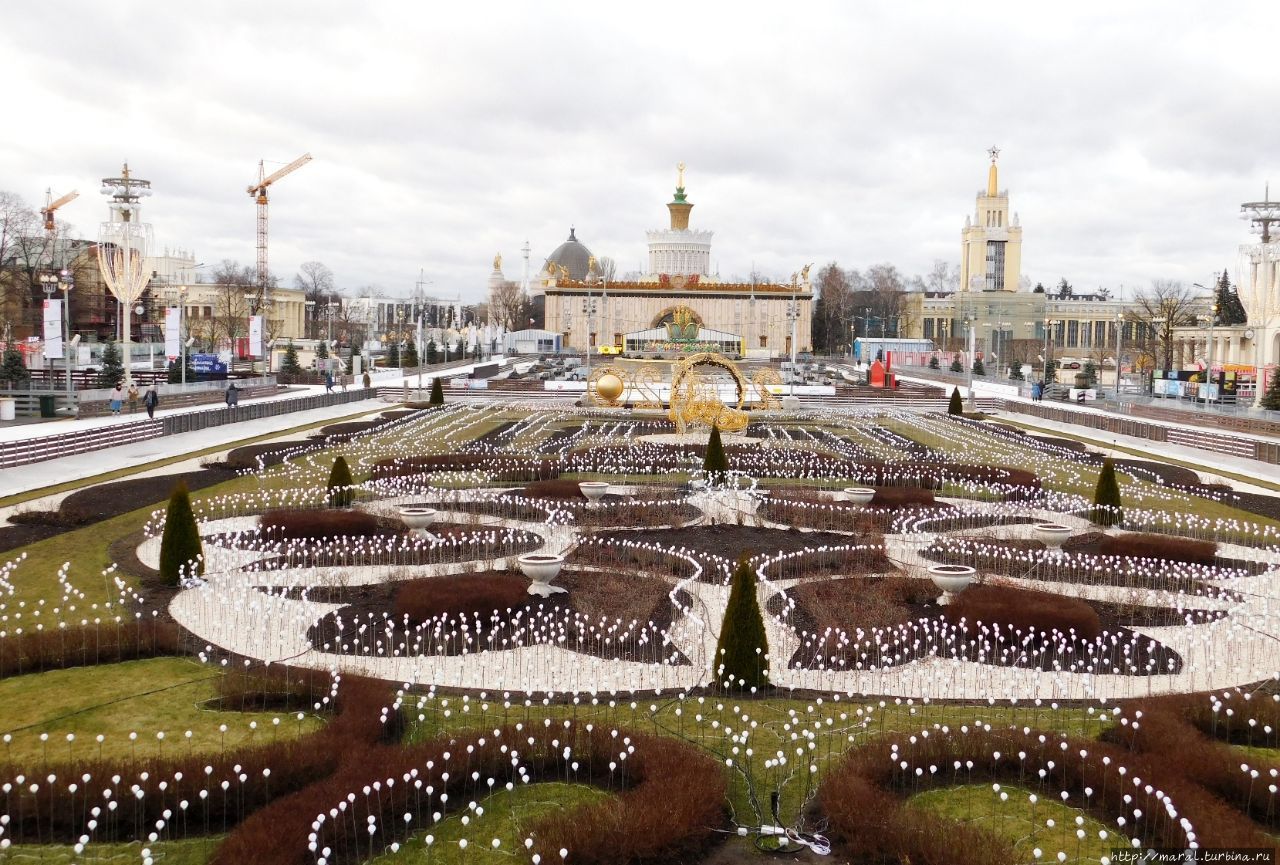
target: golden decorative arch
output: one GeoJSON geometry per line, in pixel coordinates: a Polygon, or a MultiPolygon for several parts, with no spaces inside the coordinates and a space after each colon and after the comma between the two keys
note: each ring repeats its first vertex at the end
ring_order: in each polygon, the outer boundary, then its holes
{"type": "Polygon", "coordinates": [[[683,434],[691,423],[702,423],[710,426],[714,425],[727,432],[739,432],[747,427],[749,419],[745,409],[748,383],[736,364],[722,354],[709,352],[690,355],[673,366],[669,415],[679,433],[683,434]],[[727,406],[720,398],[714,380],[698,375],[694,368],[707,365],[718,367],[729,372],[735,383],[737,391],[737,406],[727,406]]]}
{"type": "Polygon", "coordinates": [[[700,327],[705,326],[703,319],[695,310],[685,304],[676,304],[663,309],[652,320],[650,328],[655,328],[663,326],[664,320],[669,317],[674,321],[678,313],[684,313],[688,315],[688,320],[700,327]]]}

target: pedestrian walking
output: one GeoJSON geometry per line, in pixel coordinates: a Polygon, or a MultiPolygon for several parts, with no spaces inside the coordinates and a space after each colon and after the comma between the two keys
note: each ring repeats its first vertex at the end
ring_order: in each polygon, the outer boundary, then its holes
{"type": "Polygon", "coordinates": [[[136,412],[138,402],[140,395],[137,386],[131,382],[127,394],[131,414],[136,412]]]}
{"type": "Polygon", "coordinates": [[[331,393],[333,392],[334,382],[332,372],[326,372],[325,382],[326,392],[331,393]]]}
{"type": "Polygon", "coordinates": [[[153,419],[156,408],[158,404],[158,394],[154,383],[148,386],[142,398],[143,404],[146,409],[149,419],[153,419]]]}
{"type": "Polygon", "coordinates": [[[121,383],[117,382],[115,386],[109,394],[109,406],[112,415],[119,415],[121,411],[125,395],[121,383]]]}

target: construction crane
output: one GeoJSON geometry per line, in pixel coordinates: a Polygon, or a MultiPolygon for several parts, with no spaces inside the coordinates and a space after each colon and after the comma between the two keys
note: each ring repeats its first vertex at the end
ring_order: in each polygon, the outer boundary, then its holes
{"type": "Polygon", "coordinates": [[[255,199],[257,206],[257,275],[258,287],[263,296],[261,300],[265,303],[265,293],[268,280],[268,200],[267,189],[270,185],[304,165],[312,160],[312,156],[307,153],[269,175],[265,175],[265,162],[260,160],[257,184],[250,185],[247,189],[249,195],[255,199]]]}
{"type": "Polygon", "coordinates": [[[48,236],[48,253],[50,257],[50,261],[56,268],[58,264],[57,257],[57,237],[55,213],[58,209],[76,199],[79,195],[78,191],[72,191],[56,199],[53,198],[51,188],[47,188],[45,205],[41,210],[43,226],[48,236]]]}
{"type": "Polygon", "coordinates": [[[46,193],[46,202],[41,212],[45,231],[51,233],[55,232],[55,211],[77,198],[79,194],[78,191],[72,191],[55,200],[52,195],[52,191],[50,187],[46,193]]]}

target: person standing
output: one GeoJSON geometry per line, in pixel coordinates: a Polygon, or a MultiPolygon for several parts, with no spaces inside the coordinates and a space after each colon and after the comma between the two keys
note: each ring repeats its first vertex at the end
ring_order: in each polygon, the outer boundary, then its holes
{"type": "Polygon", "coordinates": [[[238,389],[233,381],[228,386],[226,392],[226,405],[229,407],[234,407],[238,405],[238,389]]]}
{"type": "Polygon", "coordinates": [[[325,381],[326,393],[333,393],[334,381],[332,372],[326,372],[325,381]]]}
{"type": "Polygon", "coordinates": [[[115,386],[111,391],[109,395],[109,405],[111,414],[118,416],[121,411],[125,395],[121,383],[117,382],[115,386]]]}
{"type": "Polygon", "coordinates": [[[158,404],[158,394],[154,383],[149,385],[144,393],[142,400],[143,404],[146,409],[149,419],[154,419],[155,410],[158,404]]]}

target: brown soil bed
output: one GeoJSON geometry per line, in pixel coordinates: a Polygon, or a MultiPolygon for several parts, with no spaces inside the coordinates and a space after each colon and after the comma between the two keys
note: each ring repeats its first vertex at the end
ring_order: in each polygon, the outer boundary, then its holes
{"type": "Polygon", "coordinates": [[[715,525],[670,529],[627,531],[613,531],[604,536],[614,540],[622,539],[674,548],[685,548],[696,554],[709,554],[719,556],[731,562],[746,554],[770,554],[781,551],[790,552],[823,545],[846,544],[857,541],[848,536],[829,532],[802,532],[797,529],[786,530],[732,525],[715,525]]]}
{"type": "MultiPolygon", "coordinates": [[[[456,575],[349,588],[312,588],[307,597],[324,602],[345,604],[341,609],[322,618],[307,634],[315,648],[347,654],[377,654],[377,645],[370,647],[368,633],[384,629],[384,616],[398,624],[393,641],[397,649],[404,640],[404,622],[407,614],[412,641],[417,641],[419,624],[442,615],[452,620],[439,634],[422,629],[423,644],[431,643],[429,652],[419,648],[413,654],[454,655],[507,648],[536,642],[526,633],[528,623],[554,613],[564,624],[564,648],[612,659],[688,664],[689,660],[663,639],[662,632],[670,628],[675,611],[668,594],[672,586],[660,579],[575,570],[567,565],[553,583],[569,591],[545,599],[527,594],[529,580],[521,574],[498,571],[456,575]],[[644,624],[629,638],[617,643],[599,634],[602,619],[608,628],[619,618],[624,627],[633,621],[644,624]],[[369,623],[364,646],[357,645],[360,625],[369,623]],[[466,616],[465,629],[456,619],[466,616]],[[573,613],[583,617],[583,622],[574,621],[573,613]]],[[[682,591],[677,598],[683,607],[693,600],[682,591]]],[[[388,638],[382,634],[386,655],[388,638]]]]}
{"type": "MultiPolygon", "coordinates": [[[[305,550],[305,561],[300,561],[299,557],[269,556],[256,561],[254,565],[259,569],[307,566],[337,568],[364,566],[400,566],[411,567],[449,562],[476,561],[489,558],[482,553],[472,553],[473,547],[467,546],[387,552],[384,547],[401,544],[404,535],[374,535],[365,538],[366,546],[375,548],[375,552],[352,556],[325,550],[305,550]]],[[[475,536],[483,527],[460,524],[441,524],[432,524],[428,531],[441,540],[464,540],[475,536]]],[[[538,538],[531,538],[525,542],[512,545],[511,550],[516,555],[537,549],[542,544],[538,538]]],[[[206,539],[206,543],[224,543],[226,535],[214,535],[206,539]]],[[[508,530],[498,528],[499,536],[508,530]]]]}
{"type": "MultiPolygon", "coordinates": [[[[787,620],[803,639],[790,661],[791,668],[817,668],[894,667],[930,656],[930,649],[915,631],[907,628],[900,633],[892,629],[914,622],[939,626],[947,622],[947,607],[939,607],[934,600],[940,592],[928,581],[898,577],[819,580],[800,584],[787,591],[792,604],[787,620]],[[848,642],[841,644],[842,631],[848,642]],[[889,629],[875,634],[875,629],[889,629]]],[[[1124,648],[1134,636],[1132,619],[1116,606],[1063,598],[1063,605],[1086,607],[1096,616],[1108,648],[1092,656],[1086,653],[1091,641],[1079,638],[1054,651],[1008,653],[987,657],[982,654],[981,640],[969,640],[959,658],[1004,666],[1071,670],[1073,664],[1101,658],[1114,667],[1097,671],[1131,675],[1148,675],[1148,661],[1153,662],[1156,675],[1181,670],[1182,660],[1178,653],[1144,636],[1125,654],[1124,648]],[[1117,636],[1117,647],[1111,647],[1110,636],[1117,636]],[[1127,670],[1128,661],[1138,669],[1134,672],[1127,670]]],[[[974,586],[970,591],[987,588],[1005,595],[1004,604],[1017,611],[1037,598],[1052,605],[1054,596],[1015,588],[974,586]]],[[[1144,617],[1183,621],[1176,609],[1144,608],[1144,617]]],[[[781,615],[787,602],[775,595],[766,607],[771,615],[781,615]]]]}

